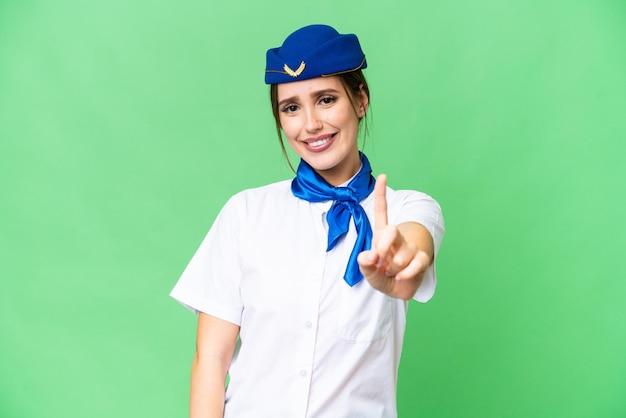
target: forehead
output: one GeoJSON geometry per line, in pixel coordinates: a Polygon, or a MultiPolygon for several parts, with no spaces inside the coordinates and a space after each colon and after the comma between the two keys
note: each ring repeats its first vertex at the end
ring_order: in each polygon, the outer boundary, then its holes
{"type": "Polygon", "coordinates": [[[344,88],[338,77],[334,76],[328,77],[321,77],[299,81],[277,84],[277,90],[278,102],[286,98],[297,97],[304,98],[326,90],[335,90],[339,92],[344,92],[344,88]]]}

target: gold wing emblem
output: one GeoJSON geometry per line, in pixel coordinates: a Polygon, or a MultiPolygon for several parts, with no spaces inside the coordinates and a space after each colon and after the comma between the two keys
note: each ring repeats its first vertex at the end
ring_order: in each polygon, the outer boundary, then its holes
{"type": "Polygon", "coordinates": [[[298,68],[294,71],[286,64],[283,67],[286,73],[292,77],[297,77],[302,73],[305,68],[306,65],[304,61],[302,61],[298,68]]]}

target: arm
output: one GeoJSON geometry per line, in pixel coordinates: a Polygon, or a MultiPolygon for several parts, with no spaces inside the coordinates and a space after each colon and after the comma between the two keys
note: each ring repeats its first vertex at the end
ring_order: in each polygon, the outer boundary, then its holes
{"type": "Polygon", "coordinates": [[[413,222],[408,222],[395,226],[387,224],[386,185],[386,177],[382,174],[377,180],[374,191],[374,232],[372,249],[362,252],[359,256],[358,260],[361,271],[372,287],[392,297],[409,300],[414,296],[422,281],[426,270],[434,260],[434,246],[432,237],[427,229],[419,223],[413,222]]]}
{"type": "Polygon", "coordinates": [[[190,418],[222,418],[224,410],[225,381],[239,331],[239,326],[223,320],[201,312],[198,319],[196,353],[192,364],[190,398],[190,418]]]}

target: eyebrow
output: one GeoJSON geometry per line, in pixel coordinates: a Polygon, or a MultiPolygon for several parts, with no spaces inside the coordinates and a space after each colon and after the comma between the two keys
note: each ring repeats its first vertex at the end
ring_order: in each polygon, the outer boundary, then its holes
{"type": "MultiPolygon", "coordinates": [[[[311,92],[310,97],[317,97],[322,96],[328,94],[339,94],[341,93],[337,90],[332,88],[327,88],[329,89],[324,89],[316,91],[311,92]]],[[[282,100],[278,102],[278,106],[280,107],[288,103],[293,102],[297,102],[299,97],[299,96],[296,95],[282,100]]]]}

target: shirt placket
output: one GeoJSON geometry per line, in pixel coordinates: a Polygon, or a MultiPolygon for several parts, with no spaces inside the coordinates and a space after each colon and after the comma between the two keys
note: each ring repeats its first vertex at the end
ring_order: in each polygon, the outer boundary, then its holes
{"type": "MultiPolygon", "coordinates": [[[[317,240],[319,244],[319,249],[316,253],[316,259],[311,268],[309,278],[305,282],[302,291],[305,296],[302,311],[302,315],[299,321],[303,337],[297,357],[297,368],[292,372],[296,374],[299,388],[296,392],[300,398],[298,403],[299,409],[297,416],[306,417],[309,399],[315,350],[316,345],[322,281],[326,262],[326,253],[327,233],[321,216],[317,229],[317,240]]],[[[320,216],[319,207],[311,207],[316,216],[320,216]]],[[[321,214],[325,217],[325,212],[321,214]]]]}

